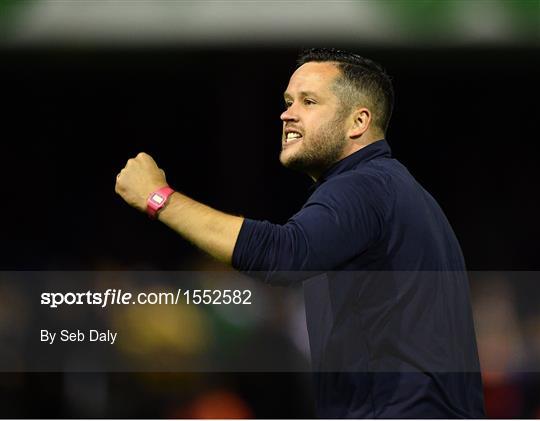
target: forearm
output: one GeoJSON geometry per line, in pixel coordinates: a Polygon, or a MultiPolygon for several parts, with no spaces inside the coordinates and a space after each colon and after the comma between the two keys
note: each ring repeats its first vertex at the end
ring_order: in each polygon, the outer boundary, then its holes
{"type": "Polygon", "coordinates": [[[200,203],[176,191],[169,199],[169,203],[159,214],[158,219],[199,248],[221,261],[226,263],[231,264],[234,249],[244,218],[227,214],[200,203]]]}
{"type": "MultiPolygon", "coordinates": [[[[243,218],[226,214],[195,201],[180,193],[175,192],[169,198],[169,203],[157,215],[160,220],[199,248],[225,263],[231,264],[234,248],[243,222],[243,218]]],[[[130,205],[143,212],[147,209],[147,200],[150,194],[160,188],[167,185],[164,171],[159,168],[154,160],[148,154],[141,152],[135,158],[129,159],[126,165],[116,177],[115,191],[130,205]]]]}

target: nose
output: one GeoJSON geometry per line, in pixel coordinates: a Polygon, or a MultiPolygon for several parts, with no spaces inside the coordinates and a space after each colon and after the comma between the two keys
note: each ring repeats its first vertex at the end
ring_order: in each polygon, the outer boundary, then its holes
{"type": "Polygon", "coordinates": [[[295,112],[294,114],[293,108],[294,107],[290,106],[280,115],[280,118],[283,122],[298,121],[298,117],[295,112]]]}

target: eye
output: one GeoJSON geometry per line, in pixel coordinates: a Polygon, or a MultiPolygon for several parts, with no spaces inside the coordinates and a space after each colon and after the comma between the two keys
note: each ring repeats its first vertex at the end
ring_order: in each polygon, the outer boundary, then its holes
{"type": "Polygon", "coordinates": [[[289,108],[292,104],[292,101],[285,101],[285,108],[289,108]]]}
{"type": "Polygon", "coordinates": [[[309,98],[305,98],[304,100],[304,104],[307,105],[313,105],[317,103],[313,100],[309,98]]]}

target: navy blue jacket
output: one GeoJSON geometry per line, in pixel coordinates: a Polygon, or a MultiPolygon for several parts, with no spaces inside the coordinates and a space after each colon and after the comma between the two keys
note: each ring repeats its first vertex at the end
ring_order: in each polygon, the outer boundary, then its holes
{"type": "Polygon", "coordinates": [[[243,224],[233,254],[233,266],[272,284],[287,284],[303,280],[307,321],[315,380],[318,417],[330,418],[475,418],[484,416],[482,389],[465,264],[458,241],[444,214],[434,199],[392,155],[385,139],[373,143],[335,164],[318,180],[310,197],[301,210],[284,225],[246,219],[243,224]]]}

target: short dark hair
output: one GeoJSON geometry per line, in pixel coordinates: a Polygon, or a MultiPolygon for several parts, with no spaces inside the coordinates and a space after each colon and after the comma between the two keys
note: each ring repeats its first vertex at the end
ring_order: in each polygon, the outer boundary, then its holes
{"type": "Polygon", "coordinates": [[[331,48],[313,48],[303,50],[299,55],[297,62],[298,67],[309,62],[335,62],[341,73],[334,86],[336,93],[348,111],[360,104],[367,106],[372,112],[373,124],[385,133],[392,113],[394,101],[394,92],[391,80],[383,67],[374,61],[353,53],[331,48]]]}

